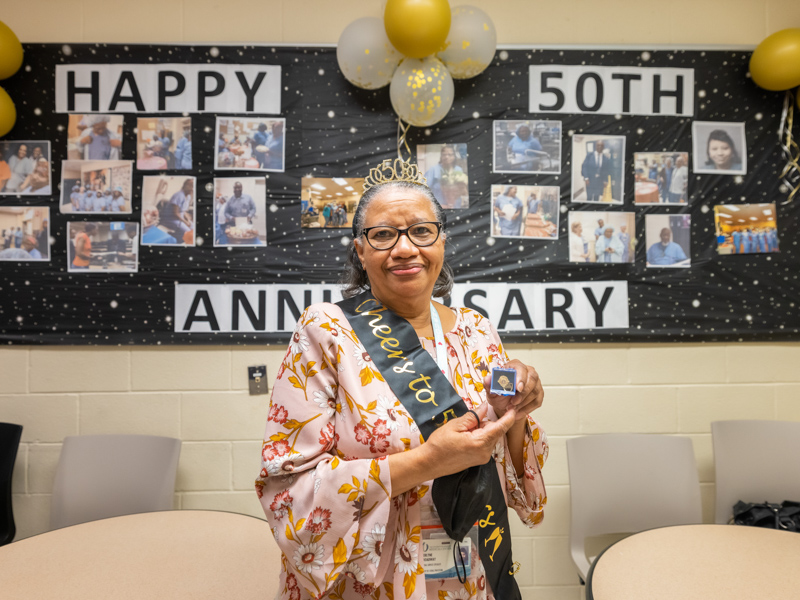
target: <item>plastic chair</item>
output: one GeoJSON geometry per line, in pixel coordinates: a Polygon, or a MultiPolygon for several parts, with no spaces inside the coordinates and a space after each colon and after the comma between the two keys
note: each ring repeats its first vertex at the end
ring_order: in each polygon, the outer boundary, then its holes
{"type": "Polygon", "coordinates": [[[766,502],[779,503],[785,500],[800,501],[800,422],[757,420],[712,421],[711,426],[714,456],[716,490],[715,523],[728,523],[732,517],[732,507],[738,500],[757,503],[766,502]]]}
{"type": "Polygon", "coordinates": [[[65,437],[56,473],[51,504],[50,528],[54,529],[115,516],[172,509],[176,474],[181,445],[180,440],[166,437],[138,435],[84,435],[65,437]]]}
{"type": "Polygon", "coordinates": [[[13,542],[16,532],[16,528],[13,514],[12,499],[12,477],[16,458],[23,428],[20,424],[0,423],[0,546],[13,542]]]}
{"type": "Polygon", "coordinates": [[[590,562],[585,549],[585,538],[607,534],[633,533],[662,526],[702,523],[702,512],[699,480],[691,441],[687,438],[657,435],[635,434],[609,434],[568,439],[566,444],[569,470],[571,503],[570,542],[571,555],[583,584],[590,568],[590,562]]]}

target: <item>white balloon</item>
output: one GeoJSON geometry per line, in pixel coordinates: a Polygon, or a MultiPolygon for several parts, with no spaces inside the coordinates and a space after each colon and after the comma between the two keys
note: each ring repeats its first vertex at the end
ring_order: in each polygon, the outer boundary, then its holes
{"type": "Polygon", "coordinates": [[[435,124],[444,118],[452,106],[454,95],[454,86],[452,77],[446,67],[435,56],[429,56],[422,59],[405,58],[396,69],[390,85],[390,97],[393,108],[400,118],[413,126],[425,127],[435,124]]]}
{"type": "Polygon", "coordinates": [[[437,57],[444,63],[454,78],[459,79],[466,79],[476,76],[486,69],[493,59],[496,50],[497,36],[493,22],[487,14],[478,8],[471,6],[459,6],[452,9],[451,26],[445,45],[445,49],[437,53],[437,57]]]}
{"type": "Polygon", "coordinates": [[[341,34],[337,47],[337,58],[340,69],[349,82],[363,89],[377,89],[385,86],[389,83],[398,64],[403,57],[392,45],[386,35],[384,23],[381,19],[374,17],[365,17],[350,23],[341,34]]]}

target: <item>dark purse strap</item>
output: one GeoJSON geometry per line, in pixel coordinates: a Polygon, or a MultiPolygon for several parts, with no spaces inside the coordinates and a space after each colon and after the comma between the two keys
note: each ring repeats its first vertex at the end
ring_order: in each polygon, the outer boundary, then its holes
{"type": "MultiPolygon", "coordinates": [[[[379,372],[417,424],[424,439],[449,420],[467,414],[466,405],[420,342],[416,333],[410,323],[383,306],[368,290],[361,294],[338,303],[379,372]]],[[[479,522],[479,537],[478,550],[491,589],[498,600],[521,600],[521,594],[513,575],[515,571],[511,553],[511,535],[505,498],[494,460],[485,464],[434,480],[432,498],[446,531],[451,538],[460,541],[475,522],[479,522]],[[486,505],[476,507],[474,490],[469,489],[474,481],[489,481],[486,505]]]]}

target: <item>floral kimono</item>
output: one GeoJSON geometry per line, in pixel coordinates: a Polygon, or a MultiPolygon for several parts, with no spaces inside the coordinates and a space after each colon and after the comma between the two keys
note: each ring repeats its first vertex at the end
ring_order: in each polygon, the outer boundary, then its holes
{"type": "MultiPolygon", "coordinates": [[[[423,442],[416,424],[386,383],[337,305],[325,303],[310,306],[299,319],[273,389],[262,452],[262,468],[255,487],[283,557],[278,598],[294,600],[325,597],[337,600],[432,600],[492,598],[479,558],[463,584],[458,578],[426,580],[423,564],[422,540],[434,510],[430,492],[432,480],[393,498],[387,455],[416,448],[423,442]]],[[[491,368],[503,365],[508,359],[493,325],[476,311],[457,308],[455,328],[445,333],[450,381],[469,409],[485,402],[484,378],[491,368]]],[[[530,528],[542,521],[546,496],[541,470],[549,450],[544,432],[529,416],[524,449],[525,473],[518,478],[503,441],[497,443],[494,456],[508,504],[530,528]]],[[[434,354],[434,340],[423,338],[423,348],[434,354]]]]}

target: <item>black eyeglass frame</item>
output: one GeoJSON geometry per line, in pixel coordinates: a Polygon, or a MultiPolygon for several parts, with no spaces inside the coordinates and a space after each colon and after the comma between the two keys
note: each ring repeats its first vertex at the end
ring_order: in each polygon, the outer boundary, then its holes
{"type": "Polygon", "coordinates": [[[424,221],[413,224],[405,229],[398,228],[386,225],[380,225],[361,229],[361,235],[364,236],[371,247],[376,250],[391,250],[399,241],[401,236],[405,234],[411,243],[418,247],[428,247],[436,243],[441,235],[444,224],[438,221],[424,221]],[[371,230],[384,228],[394,229],[398,234],[394,242],[391,246],[384,248],[376,248],[369,239],[368,234],[371,230]],[[417,244],[408,233],[410,229],[423,224],[432,224],[436,226],[437,230],[437,234],[433,241],[428,244],[417,244]]]}

